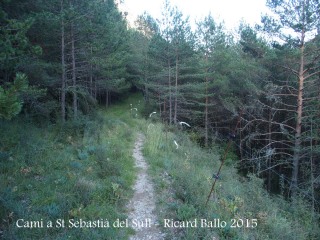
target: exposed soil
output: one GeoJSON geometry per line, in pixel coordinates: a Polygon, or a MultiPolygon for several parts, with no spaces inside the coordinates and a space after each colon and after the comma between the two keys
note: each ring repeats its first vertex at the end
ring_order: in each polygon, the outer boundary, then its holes
{"type": "Polygon", "coordinates": [[[147,173],[148,166],[142,154],[141,149],[143,145],[144,140],[144,136],[141,134],[139,134],[135,144],[135,147],[133,151],[133,156],[135,160],[135,164],[138,170],[137,178],[134,187],[134,194],[131,200],[128,205],[129,216],[129,220],[131,227],[135,230],[135,234],[130,237],[130,240],[159,240],[164,239],[165,235],[166,234],[162,233],[157,218],[155,211],[155,197],[153,184],[149,177],[147,173]]]}

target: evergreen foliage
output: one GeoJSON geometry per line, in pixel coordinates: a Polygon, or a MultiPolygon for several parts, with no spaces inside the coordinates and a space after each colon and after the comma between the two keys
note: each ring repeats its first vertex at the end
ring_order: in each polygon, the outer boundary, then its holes
{"type": "Polygon", "coordinates": [[[10,119],[16,115],[19,114],[22,108],[23,103],[20,96],[21,92],[26,90],[28,85],[27,84],[27,79],[26,75],[19,73],[17,73],[13,83],[5,89],[3,89],[0,85],[0,118],[10,119]]]}
{"type": "MultiPolygon", "coordinates": [[[[161,19],[155,19],[147,13],[138,17],[133,28],[129,27],[125,14],[119,11],[117,0],[62,0],[42,1],[5,0],[0,2],[0,117],[2,133],[0,143],[1,178],[13,188],[12,179],[6,178],[11,166],[18,172],[23,168],[27,178],[29,164],[37,170],[33,177],[41,176],[45,168],[69,169],[63,178],[71,178],[75,187],[72,191],[73,207],[64,202],[58,205],[58,199],[47,200],[32,198],[32,205],[40,204],[43,208],[36,210],[55,217],[60,212],[77,216],[77,207],[87,206],[81,216],[94,216],[92,212],[97,212],[92,201],[101,189],[111,205],[116,203],[124,188],[120,175],[131,180],[131,175],[121,175],[126,167],[107,160],[108,148],[115,147],[112,157],[120,158],[124,154],[120,148],[121,144],[114,139],[115,145],[110,146],[106,139],[99,143],[102,136],[88,126],[101,105],[109,107],[111,103],[135,91],[143,92],[145,108],[143,114],[154,123],[158,120],[164,123],[167,134],[180,144],[186,138],[177,134],[178,130],[188,132],[190,138],[211,153],[231,138],[235,146],[227,161],[227,165],[234,165],[241,174],[250,178],[253,185],[258,188],[263,180],[268,193],[280,194],[281,200],[268,200],[272,206],[292,208],[297,201],[305,201],[305,207],[297,215],[284,212],[278,222],[284,226],[280,232],[271,226],[272,217],[259,231],[260,235],[223,231],[219,233],[222,238],[273,238],[280,233],[285,239],[292,234],[302,239],[315,238],[316,231],[305,234],[294,230],[290,225],[297,223],[285,219],[300,217],[303,211],[309,211],[304,217],[308,231],[314,226],[309,221],[318,221],[317,213],[320,207],[320,163],[320,116],[319,110],[320,96],[320,4],[318,0],[267,0],[267,5],[274,15],[262,16],[261,24],[254,28],[242,22],[237,33],[231,34],[226,31],[223,23],[215,22],[215,16],[209,15],[197,22],[196,29],[192,30],[190,20],[176,7],[171,5],[169,0],[165,0],[161,19]],[[47,133],[52,141],[42,142],[30,138],[31,143],[23,150],[23,129],[14,127],[20,122],[42,126],[59,126],[65,133],[47,133]],[[91,159],[97,164],[95,180],[79,179],[77,173],[89,168],[91,159]],[[67,148],[59,159],[72,158],[63,165],[52,159],[50,151],[55,154],[60,151],[54,147],[57,141],[67,148]],[[81,135],[89,132],[98,138],[98,143],[81,135]],[[43,160],[38,163],[33,154],[41,158],[50,159],[50,164],[43,160]],[[240,116],[239,128],[234,133],[234,126],[240,116]],[[100,186],[105,178],[109,186],[105,188],[100,186]],[[13,152],[17,161],[9,161],[13,152]],[[83,139],[74,143],[73,136],[83,139]],[[43,150],[48,143],[48,152],[43,150]],[[151,118],[150,112],[157,112],[151,118]],[[6,125],[10,130],[5,132],[6,125]]],[[[191,147],[190,142],[183,142],[196,152],[176,155],[174,147],[163,140],[160,124],[145,133],[153,140],[146,147],[146,154],[155,158],[154,164],[171,171],[179,206],[172,206],[179,220],[205,213],[205,209],[196,205],[204,193],[200,176],[208,167],[209,156],[191,147]],[[197,169],[193,169],[190,164],[197,153],[208,160],[201,163],[197,169]],[[165,147],[185,170],[180,174],[180,167],[161,152],[165,147]],[[191,183],[186,174],[192,174],[191,169],[197,171],[196,183],[191,183]],[[195,197],[191,191],[199,191],[195,197]]],[[[127,106],[129,123],[114,119],[102,118],[109,123],[104,132],[111,138],[116,138],[117,134],[132,141],[132,133],[127,125],[134,122],[143,103],[127,106]],[[115,133],[109,133],[114,126],[115,133]]],[[[0,219],[14,211],[25,217],[23,210],[9,203],[19,197],[15,190],[1,186],[0,213],[0,219]]],[[[231,215],[245,197],[226,199],[226,195],[221,194],[220,202],[231,215]]],[[[264,214],[267,210],[254,205],[257,209],[242,208],[240,212],[244,218],[254,214],[264,214]]],[[[209,231],[197,232],[190,231],[184,236],[206,238],[209,231]]],[[[261,190],[254,195],[262,204],[267,192],[261,190]]],[[[20,235],[8,227],[9,237],[16,238],[20,235]]],[[[228,182],[230,190],[236,197],[239,192],[231,187],[232,182],[228,182]]],[[[37,191],[43,187],[40,180],[37,191]]],[[[38,133],[33,138],[43,138],[38,133]]],[[[131,162],[126,154],[126,164],[131,162]]],[[[268,217],[277,213],[270,211],[268,217]]],[[[109,236],[120,236],[113,232],[109,236]]],[[[0,239],[2,227],[0,222],[0,239]]]]}

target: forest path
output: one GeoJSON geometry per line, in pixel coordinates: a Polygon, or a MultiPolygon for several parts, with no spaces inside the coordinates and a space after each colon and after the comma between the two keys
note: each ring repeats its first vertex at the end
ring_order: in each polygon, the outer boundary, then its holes
{"type": "Polygon", "coordinates": [[[130,240],[159,240],[164,239],[165,235],[161,232],[155,211],[156,206],[155,202],[154,189],[153,184],[149,177],[147,173],[148,166],[143,156],[141,151],[144,141],[144,137],[140,132],[137,138],[133,152],[133,156],[135,160],[135,165],[138,169],[138,173],[136,181],[134,187],[134,194],[128,205],[129,217],[129,222],[131,223],[131,227],[135,230],[135,234],[130,237],[130,240]]]}

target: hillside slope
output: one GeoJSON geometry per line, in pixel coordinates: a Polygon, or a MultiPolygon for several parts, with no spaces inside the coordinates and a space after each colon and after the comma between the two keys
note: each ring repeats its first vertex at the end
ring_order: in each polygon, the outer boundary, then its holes
{"type": "Polygon", "coordinates": [[[221,177],[217,183],[212,197],[207,206],[205,205],[213,180],[212,176],[217,172],[220,165],[220,156],[224,149],[216,146],[208,150],[202,149],[189,140],[188,136],[180,131],[166,132],[166,127],[157,123],[153,123],[146,132],[146,142],[144,152],[152,167],[152,171],[157,187],[159,205],[160,219],[170,219],[184,222],[196,219],[198,227],[167,228],[169,239],[176,237],[183,239],[272,239],[319,239],[319,223],[316,216],[312,217],[309,206],[304,202],[289,203],[279,196],[271,197],[263,187],[263,180],[251,175],[244,177],[237,173],[235,155],[229,154],[226,165],[222,167],[221,177]],[[177,149],[174,140],[180,145],[177,149]]]}
{"type": "Polygon", "coordinates": [[[131,113],[129,103],[132,99],[128,100],[106,110],[101,108],[94,116],[87,117],[83,116],[76,121],[71,121],[63,125],[32,121],[21,116],[11,121],[0,120],[0,239],[127,239],[130,232],[128,228],[113,227],[111,223],[127,219],[125,206],[132,195],[132,186],[136,174],[132,154],[136,132],[133,128],[139,125],[136,118],[131,113]],[[81,225],[80,219],[87,221],[86,225],[81,225]]]}
{"type": "Polygon", "coordinates": [[[311,216],[308,206],[303,202],[288,203],[280,197],[270,197],[264,189],[262,180],[252,175],[248,177],[239,176],[235,167],[237,160],[234,154],[230,154],[222,171],[221,177],[216,186],[214,193],[206,207],[205,202],[212,183],[212,176],[217,170],[220,164],[220,157],[223,147],[215,146],[208,150],[204,150],[191,141],[183,130],[163,125],[156,120],[157,114],[145,119],[142,116],[143,104],[141,95],[132,95],[125,101],[106,110],[100,110],[97,115],[61,126],[56,125],[40,126],[22,119],[9,122],[2,121],[0,127],[0,165],[0,238],[8,239],[128,239],[133,232],[130,228],[117,226],[112,224],[128,219],[127,205],[133,195],[132,187],[137,174],[132,154],[137,133],[144,133],[145,139],[142,152],[149,165],[148,173],[155,185],[156,203],[160,226],[168,239],[319,239],[319,228],[317,218],[311,216]],[[65,219],[66,225],[70,219],[88,221],[85,227],[75,225],[62,227],[58,223],[65,219]],[[48,226],[32,228],[28,225],[36,221],[46,223],[53,221],[53,227],[48,226]],[[93,227],[88,222],[101,220],[105,226],[93,227]],[[17,224],[18,219],[25,219],[17,224]]]}

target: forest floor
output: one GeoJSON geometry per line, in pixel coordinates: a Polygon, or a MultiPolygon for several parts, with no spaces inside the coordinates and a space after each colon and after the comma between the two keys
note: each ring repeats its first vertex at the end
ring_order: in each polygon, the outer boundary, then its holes
{"type": "Polygon", "coordinates": [[[136,231],[134,235],[129,238],[132,240],[148,240],[146,239],[155,240],[159,240],[164,239],[165,234],[161,232],[155,211],[156,205],[155,200],[154,187],[152,182],[149,177],[147,172],[148,166],[142,154],[141,149],[143,145],[144,141],[144,137],[140,132],[137,138],[133,152],[133,156],[135,161],[135,166],[138,168],[137,177],[134,187],[134,194],[128,205],[129,217],[130,221],[132,224],[132,228],[136,231]]]}

